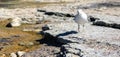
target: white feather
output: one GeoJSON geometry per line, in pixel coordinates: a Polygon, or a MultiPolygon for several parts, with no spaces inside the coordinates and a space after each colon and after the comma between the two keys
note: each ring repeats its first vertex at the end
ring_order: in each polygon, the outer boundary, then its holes
{"type": "Polygon", "coordinates": [[[78,8],[77,13],[75,16],[74,21],[79,24],[84,24],[88,22],[87,15],[88,14],[85,14],[80,8],[79,10],[78,8]]]}

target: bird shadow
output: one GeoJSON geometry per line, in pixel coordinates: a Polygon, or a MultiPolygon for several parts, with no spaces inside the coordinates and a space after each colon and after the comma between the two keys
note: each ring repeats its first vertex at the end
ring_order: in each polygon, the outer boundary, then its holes
{"type": "Polygon", "coordinates": [[[60,47],[64,44],[66,43],[61,43],[58,41],[58,37],[61,36],[66,36],[72,34],[76,34],[78,32],[74,31],[68,31],[63,33],[57,34],[59,35],[54,36],[48,33],[44,33],[43,31],[39,33],[44,36],[43,37],[43,38],[35,41],[39,42],[41,44],[47,44],[45,45],[50,46],[60,47]]]}
{"type": "Polygon", "coordinates": [[[62,36],[66,36],[72,34],[77,34],[79,32],[73,31],[66,31],[68,32],[61,33],[55,36],[57,37],[62,36]]]}
{"type": "Polygon", "coordinates": [[[39,34],[43,35],[42,36],[42,39],[39,39],[35,41],[40,43],[38,44],[47,44],[45,45],[50,46],[59,47],[63,45],[63,44],[56,41],[57,40],[55,36],[54,38],[54,36],[49,34],[50,33],[44,33],[42,30],[39,34]]]}

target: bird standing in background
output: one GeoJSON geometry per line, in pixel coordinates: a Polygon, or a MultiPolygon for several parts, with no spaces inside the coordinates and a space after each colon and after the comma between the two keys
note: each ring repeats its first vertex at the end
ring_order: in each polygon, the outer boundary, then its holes
{"type": "Polygon", "coordinates": [[[86,14],[81,10],[83,9],[77,9],[77,13],[74,18],[74,20],[78,25],[78,32],[80,32],[79,28],[80,30],[80,25],[82,25],[84,29],[84,25],[84,24],[88,22],[88,21],[87,17],[88,19],[87,14],[86,14]]]}

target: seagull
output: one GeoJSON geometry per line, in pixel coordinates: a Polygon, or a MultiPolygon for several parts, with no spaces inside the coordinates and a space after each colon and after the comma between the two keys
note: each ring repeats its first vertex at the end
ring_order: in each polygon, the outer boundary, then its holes
{"type": "Polygon", "coordinates": [[[84,29],[84,24],[88,22],[88,19],[86,18],[88,18],[86,13],[84,13],[82,9],[77,9],[77,13],[74,18],[73,20],[78,24],[78,32],[80,32],[79,28],[80,30],[80,25],[82,25],[84,29]]]}

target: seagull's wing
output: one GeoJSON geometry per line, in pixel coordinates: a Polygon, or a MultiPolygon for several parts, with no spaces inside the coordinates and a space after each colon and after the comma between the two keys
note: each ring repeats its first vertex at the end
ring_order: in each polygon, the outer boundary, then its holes
{"type": "Polygon", "coordinates": [[[78,14],[76,14],[73,20],[76,20],[78,18],[78,14]]]}

